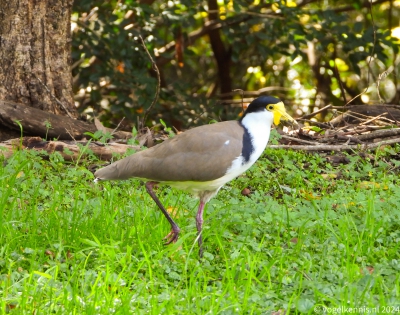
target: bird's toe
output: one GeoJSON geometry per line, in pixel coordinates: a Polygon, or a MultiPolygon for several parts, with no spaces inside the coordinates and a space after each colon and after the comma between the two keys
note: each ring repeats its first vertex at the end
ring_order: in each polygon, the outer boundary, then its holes
{"type": "Polygon", "coordinates": [[[162,239],[166,241],[165,244],[166,245],[170,245],[168,244],[174,243],[178,240],[179,236],[180,230],[179,228],[174,228],[176,229],[172,229],[170,233],[165,237],[162,239]]]}

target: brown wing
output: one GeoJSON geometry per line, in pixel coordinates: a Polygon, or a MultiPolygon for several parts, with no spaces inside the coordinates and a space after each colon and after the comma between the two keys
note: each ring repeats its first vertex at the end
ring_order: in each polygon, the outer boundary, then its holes
{"type": "Polygon", "coordinates": [[[131,177],[136,177],[156,181],[207,181],[216,179],[222,177],[231,165],[233,160],[241,155],[242,147],[242,142],[244,130],[237,121],[228,121],[198,127],[194,128],[165,141],[158,145],[125,158],[97,171],[95,175],[97,178],[106,180],[119,179],[127,179],[131,177]]]}

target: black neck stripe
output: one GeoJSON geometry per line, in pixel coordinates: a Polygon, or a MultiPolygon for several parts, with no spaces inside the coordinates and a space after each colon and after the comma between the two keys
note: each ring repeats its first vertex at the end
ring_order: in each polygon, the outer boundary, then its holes
{"type": "Polygon", "coordinates": [[[245,163],[249,162],[251,154],[254,152],[254,146],[252,142],[252,137],[249,132],[248,129],[239,121],[240,125],[242,126],[244,130],[243,139],[242,138],[243,145],[241,155],[242,155],[244,160],[243,162],[245,163]]]}

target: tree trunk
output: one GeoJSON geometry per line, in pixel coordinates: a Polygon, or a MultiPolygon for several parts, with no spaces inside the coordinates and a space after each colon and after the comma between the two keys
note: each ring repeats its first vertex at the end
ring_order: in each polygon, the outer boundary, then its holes
{"type": "MultiPolygon", "coordinates": [[[[19,103],[59,115],[66,115],[72,118],[76,118],[78,114],[74,104],[72,88],[72,76],[70,68],[71,54],[71,30],[70,19],[73,0],[0,0],[0,99],[19,103]]],[[[3,129],[8,127],[0,126],[3,129]]]]}
{"type": "MultiPolygon", "coordinates": [[[[217,63],[220,92],[223,95],[232,91],[232,82],[230,73],[231,61],[231,50],[225,48],[219,29],[209,31],[209,36],[212,49],[217,63]]],[[[211,12],[209,15],[209,23],[218,20],[219,15],[218,13],[219,7],[216,0],[208,0],[208,5],[211,12]]],[[[230,97],[225,95],[221,98],[229,99],[230,97]]]]}

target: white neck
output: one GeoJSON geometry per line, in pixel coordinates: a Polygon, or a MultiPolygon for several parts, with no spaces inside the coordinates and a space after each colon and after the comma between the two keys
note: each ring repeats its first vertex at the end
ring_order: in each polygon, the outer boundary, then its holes
{"type": "Polygon", "coordinates": [[[243,126],[247,129],[250,134],[252,138],[252,143],[254,147],[254,151],[250,157],[250,161],[253,163],[259,158],[265,149],[269,139],[271,127],[273,122],[273,114],[265,109],[264,112],[259,112],[249,113],[243,118],[241,122],[243,126]]]}

